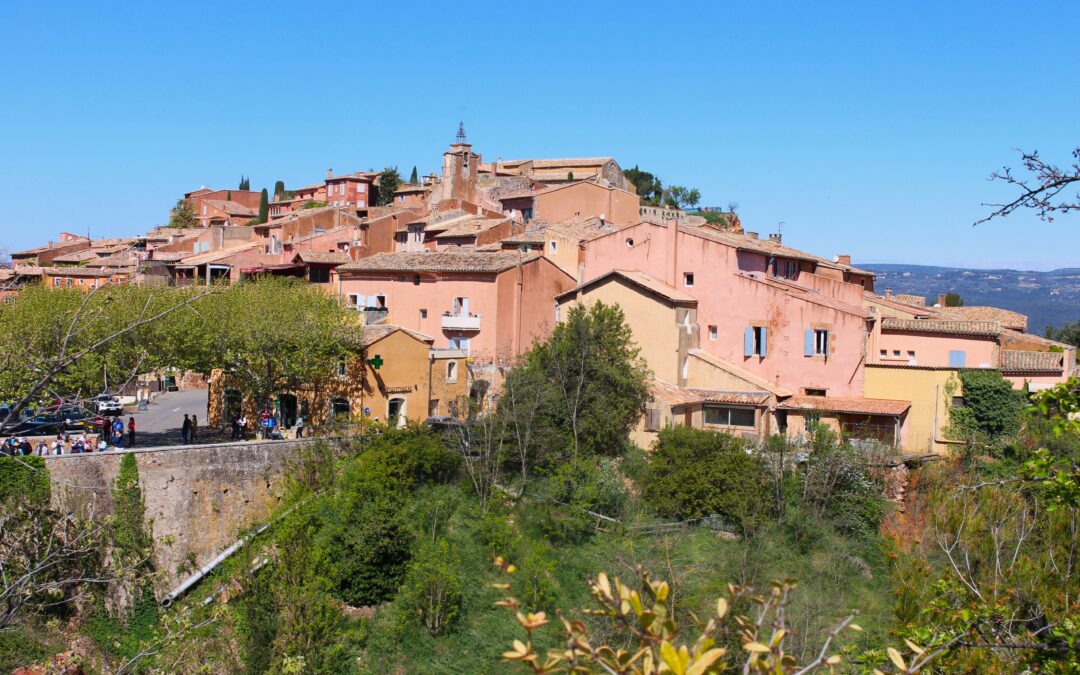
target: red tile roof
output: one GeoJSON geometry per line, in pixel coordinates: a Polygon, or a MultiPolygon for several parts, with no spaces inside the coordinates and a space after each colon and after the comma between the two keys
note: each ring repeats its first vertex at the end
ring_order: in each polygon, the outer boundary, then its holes
{"type": "Polygon", "coordinates": [[[1004,328],[1020,331],[1027,331],[1028,317],[1017,312],[990,306],[965,306],[963,307],[949,307],[940,309],[940,314],[944,317],[975,321],[993,321],[998,323],[1004,328]]]}
{"type": "Polygon", "coordinates": [[[777,409],[835,412],[854,414],[879,415],[900,415],[907,411],[911,406],[910,402],[905,401],[882,399],[850,398],[838,398],[807,396],[792,396],[778,405],[777,409]]]}
{"type": "Polygon", "coordinates": [[[339,272],[456,272],[497,273],[540,258],[538,254],[520,254],[515,251],[499,251],[497,252],[416,252],[382,253],[338,267],[339,272]]]}
{"type": "Polygon", "coordinates": [[[882,330],[938,334],[986,336],[993,337],[999,335],[1002,327],[997,322],[991,321],[946,320],[932,319],[901,319],[890,317],[884,317],[881,323],[882,330]]]}
{"type": "Polygon", "coordinates": [[[1007,372],[1049,372],[1060,373],[1064,367],[1064,352],[1050,352],[1003,350],[1001,354],[1001,370],[1007,372]]]}

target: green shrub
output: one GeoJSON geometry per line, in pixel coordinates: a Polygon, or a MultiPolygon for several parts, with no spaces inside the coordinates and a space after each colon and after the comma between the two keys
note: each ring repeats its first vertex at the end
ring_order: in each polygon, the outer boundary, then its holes
{"type": "Polygon", "coordinates": [[[26,500],[30,504],[48,505],[50,494],[50,480],[44,459],[36,456],[29,456],[16,458],[0,454],[0,505],[14,499],[26,500]]]}
{"type": "Polygon", "coordinates": [[[463,583],[458,570],[460,563],[457,552],[446,539],[440,538],[435,543],[423,545],[409,567],[401,592],[401,602],[412,617],[432,635],[439,635],[449,630],[460,617],[463,609],[463,583]]]}
{"type": "Polygon", "coordinates": [[[554,564],[548,554],[547,547],[542,543],[533,543],[524,547],[519,555],[507,560],[517,568],[512,576],[512,595],[520,601],[524,609],[531,612],[549,610],[553,607],[556,597],[554,585],[554,564]]]}
{"type": "Polygon", "coordinates": [[[1023,393],[1013,389],[1012,383],[1004,378],[998,370],[965,370],[960,373],[960,379],[963,389],[964,406],[950,411],[951,436],[965,438],[976,436],[984,438],[995,444],[1016,435],[1019,430],[1024,404],[1023,393]]]}
{"type": "Polygon", "coordinates": [[[446,449],[438,437],[424,430],[413,428],[401,430],[388,430],[378,438],[345,469],[343,479],[343,492],[357,504],[380,500],[391,500],[398,505],[410,500],[412,489],[425,482],[444,481],[452,477],[460,462],[460,457],[446,449]]]}
{"type": "Polygon", "coordinates": [[[510,521],[508,513],[501,509],[492,507],[487,511],[476,524],[477,534],[484,545],[488,553],[494,556],[510,556],[514,554],[521,540],[521,535],[517,527],[510,521]]]}
{"type": "Polygon", "coordinates": [[[650,466],[642,485],[642,494],[647,503],[661,515],[682,520],[696,519],[715,514],[721,516],[733,526],[743,529],[752,529],[754,522],[764,509],[768,495],[764,488],[769,482],[768,474],[758,458],[747,453],[747,442],[727,434],[676,426],[662,430],[654,447],[650,466]]]}
{"type": "Polygon", "coordinates": [[[392,503],[385,501],[369,503],[349,510],[347,505],[336,499],[322,516],[323,523],[317,544],[328,567],[327,574],[340,598],[352,606],[364,606],[376,604],[393,598],[405,574],[413,539],[408,522],[392,503]]]}

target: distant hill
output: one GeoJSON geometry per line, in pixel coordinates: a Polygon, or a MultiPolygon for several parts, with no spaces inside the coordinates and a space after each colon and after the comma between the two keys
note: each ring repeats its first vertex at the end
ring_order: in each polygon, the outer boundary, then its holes
{"type": "Polygon", "coordinates": [[[877,276],[875,287],[880,295],[889,287],[893,292],[925,296],[932,306],[940,293],[957,292],[967,305],[990,305],[1019,312],[1029,316],[1029,331],[1042,335],[1047,325],[1059,327],[1067,321],[1080,321],[1080,268],[1066,268],[1045,272],[1023,271],[1007,269],[974,269],[898,264],[863,264],[858,267],[875,272],[877,276]]]}

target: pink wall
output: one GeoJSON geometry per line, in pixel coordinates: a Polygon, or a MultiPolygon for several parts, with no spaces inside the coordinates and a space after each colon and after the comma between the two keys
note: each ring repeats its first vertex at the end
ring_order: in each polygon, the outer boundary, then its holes
{"type": "MultiPolygon", "coordinates": [[[[770,380],[801,392],[804,388],[825,389],[828,396],[861,396],[863,388],[863,347],[865,339],[865,321],[861,315],[809,302],[776,283],[748,277],[738,269],[764,269],[764,255],[756,262],[753,254],[685,232],[678,233],[678,262],[674,264],[675,247],[672,235],[677,229],[644,222],[587,243],[585,255],[585,281],[614,269],[641,270],[699,300],[697,318],[702,337],[701,348],[770,380]],[[828,358],[804,356],[805,330],[817,328],[830,330],[831,349],[828,358]],[[767,327],[767,356],[744,356],[744,332],[747,327],[760,325],[767,327]],[[717,326],[717,340],[709,340],[709,326],[717,326]],[[693,273],[693,287],[686,285],[685,273],[693,273]]],[[[839,291],[846,298],[856,291],[839,291]]]]}
{"type": "Polygon", "coordinates": [[[528,348],[534,339],[546,336],[554,322],[554,296],[574,287],[574,279],[542,257],[523,266],[520,291],[518,284],[518,270],[512,269],[497,274],[421,274],[421,284],[413,284],[414,274],[368,273],[361,277],[355,273],[341,280],[341,295],[356,294],[364,296],[385,294],[391,323],[427,334],[435,338],[434,347],[447,348],[453,335],[470,338],[470,354],[477,363],[509,362],[515,355],[528,348]],[[480,316],[480,330],[457,332],[442,330],[443,312],[452,312],[457,297],[468,298],[468,313],[480,316]],[[421,318],[421,309],[427,309],[427,318],[421,318]]]}
{"type": "Polygon", "coordinates": [[[908,351],[914,351],[914,365],[936,367],[950,367],[950,351],[963,351],[965,355],[965,367],[971,368],[986,367],[996,368],[998,364],[997,347],[995,340],[991,337],[962,336],[880,331],[876,337],[873,351],[869,356],[871,363],[908,363],[908,351]],[[886,359],[881,359],[880,351],[885,349],[888,355],[886,359]],[[900,361],[893,360],[895,351],[900,351],[900,361]]]}

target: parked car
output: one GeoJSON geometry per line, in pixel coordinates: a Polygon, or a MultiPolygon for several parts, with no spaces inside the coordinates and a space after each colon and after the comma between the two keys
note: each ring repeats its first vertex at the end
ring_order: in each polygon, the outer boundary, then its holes
{"type": "Polygon", "coordinates": [[[103,393],[91,399],[93,405],[93,409],[100,415],[117,416],[123,414],[123,407],[117,398],[109,394],[103,393]]]}
{"type": "Polygon", "coordinates": [[[85,429],[84,421],[87,417],[86,413],[76,406],[65,405],[54,411],[41,413],[24,420],[17,425],[7,430],[7,434],[20,436],[49,435],[85,429]]]}

